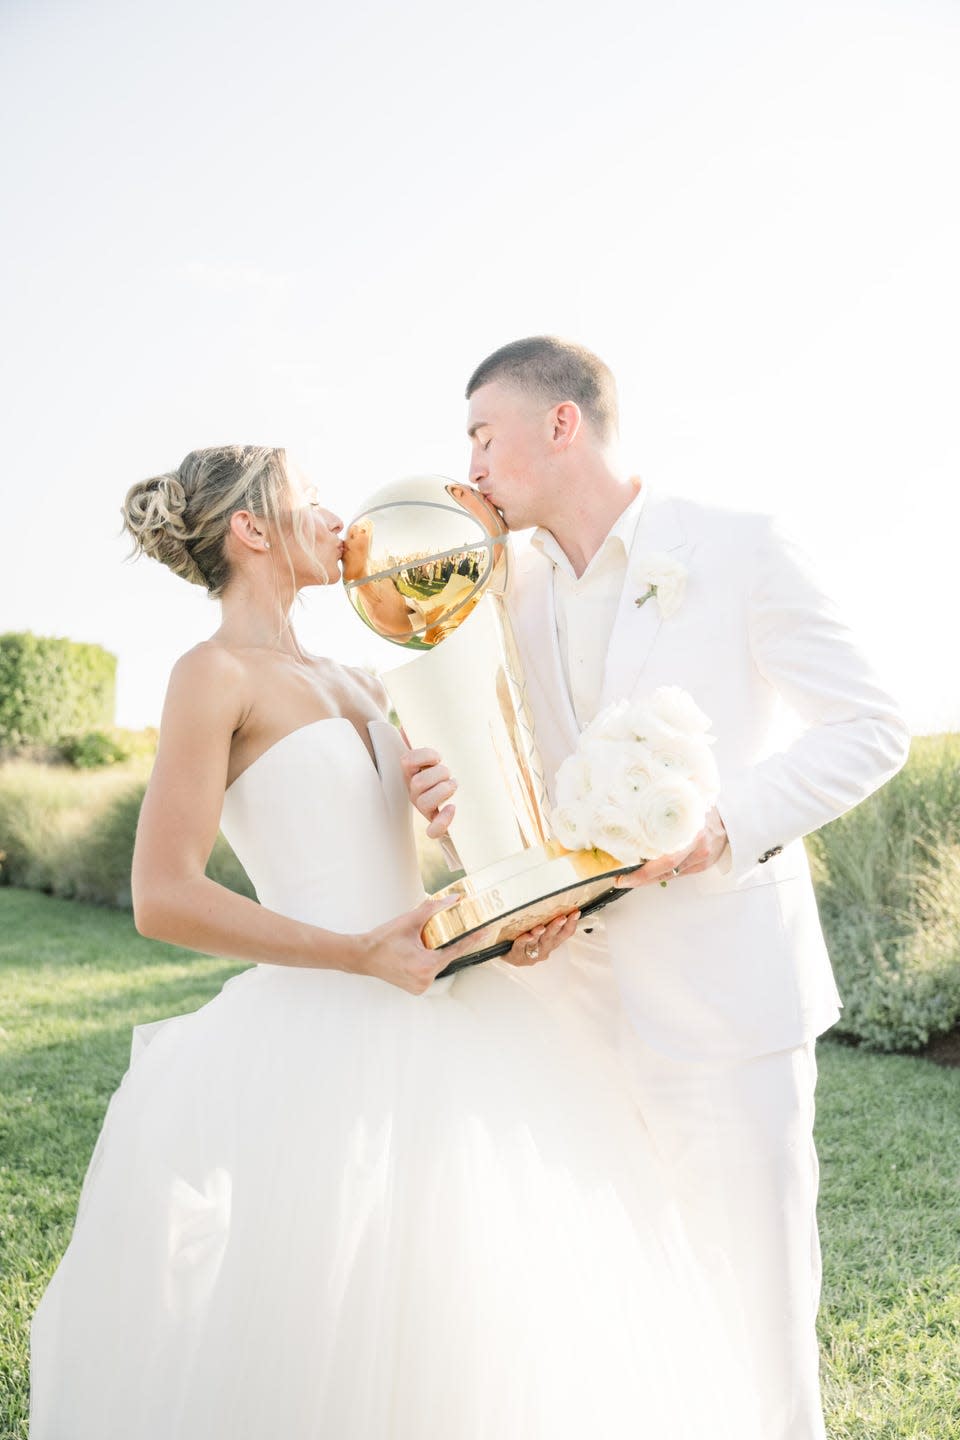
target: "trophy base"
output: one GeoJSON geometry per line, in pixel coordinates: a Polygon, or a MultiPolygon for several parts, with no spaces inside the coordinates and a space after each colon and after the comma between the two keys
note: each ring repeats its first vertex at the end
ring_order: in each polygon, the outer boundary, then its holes
{"type": "Polygon", "coordinates": [[[441,977],[508,952],[517,936],[574,909],[585,917],[629,892],[612,885],[616,877],[639,867],[623,864],[607,853],[599,850],[569,851],[553,840],[458,880],[436,893],[459,896],[458,903],[432,917],[423,930],[423,941],[430,949],[441,949],[468,936],[476,946],[439,972],[441,977]]]}

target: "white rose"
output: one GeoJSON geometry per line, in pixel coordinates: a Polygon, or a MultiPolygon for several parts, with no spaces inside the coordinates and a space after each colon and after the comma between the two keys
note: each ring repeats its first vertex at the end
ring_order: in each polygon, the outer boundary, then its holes
{"type": "Polygon", "coordinates": [[[650,856],[651,841],[637,824],[632,814],[627,813],[617,805],[608,805],[600,808],[592,819],[591,835],[594,846],[607,852],[624,865],[635,865],[650,856]]]}
{"type": "Polygon", "coordinates": [[[657,775],[658,769],[656,752],[652,748],[641,742],[635,741],[628,746],[629,754],[624,757],[623,766],[624,779],[632,789],[642,789],[649,785],[657,775]]]}
{"type": "Polygon", "coordinates": [[[657,722],[654,713],[646,701],[634,699],[629,703],[624,723],[632,740],[646,743],[646,731],[657,722]]]}
{"type": "Polygon", "coordinates": [[[592,720],[582,733],[580,743],[581,747],[597,742],[620,741],[631,738],[631,731],[629,719],[630,703],[626,698],[609,705],[592,720]]]}
{"type": "Polygon", "coordinates": [[[685,734],[700,734],[710,730],[711,721],[697,705],[690,694],[678,686],[663,686],[656,689],[647,702],[652,712],[664,723],[685,734]]]}
{"type": "Polygon", "coordinates": [[[662,767],[657,764],[655,757],[647,748],[633,742],[611,742],[594,745],[588,752],[590,779],[590,790],[586,798],[594,810],[605,804],[625,805],[631,802],[635,793],[649,786],[653,779],[662,775],[662,767]]]}
{"type": "Polygon", "coordinates": [[[633,702],[630,707],[626,721],[631,737],[635,743],[640,743],[655,751],[682,737],[682,733],[657,714],[647,700],[633,702]]]}
{"type": "Polygon", "coordinates": [[[702,829],[705,817],[704,799],[690,781],[668,779],[652,786],[639,797],[637,829],[647,838],[651,848],[646,858],[658,858],[662,855],[686,851],[702,829]]]}
{"type": "Polygon", "coordinates": [[[578,806],[591,792],[591,766],[589,757],[584,747],[568,757],[561,765],[557,773],[556,782],[556,794],[558,807],[578,806]]]}
{"type": "Polygon", "coordinates": [[[558,805],[550,815],[551,828],[556,839],[565,847],[570,850],[586,849],[592,847],[590,817],[585,808],[573,805],[558,805]]]}
{"type": "Polygon", "coordinates": [[[716,764],[711,750],[705,742],[705,737],[693,738],[679,735],[674,739],[665,741],[652,752],[654,770],[678,779],[686,779],[695,784],[703,797],[714,802],[719,792],[719,778],[716,764]]]}
{"type": "Polygon", "coordinates": [[[602,791],[610,801],[615,803],[629,792],[645,788],[658,776],[662,767],[657,762],[656,753],[645,744],[635,741],[607,745],[602,762],[597,764],[595,790],[598,795],[602,791]]]}
{"type": "Polygon", "coordinates": [[[649,552],[637,557],[631,567],[631,581],[641,592],[639,598],[653,588],[661,616],[667,618],[676,612],[684,598],[687,576],[687,568],[666,552],[649,552]]]}

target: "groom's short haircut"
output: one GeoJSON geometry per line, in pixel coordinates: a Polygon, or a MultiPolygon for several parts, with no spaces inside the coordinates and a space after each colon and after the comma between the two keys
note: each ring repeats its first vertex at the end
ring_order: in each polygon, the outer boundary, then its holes
{"type": "Polygon", "coordinates": [[[585,347],[555,337],[537,336],[514,341],[493,352],[473,372],[466,389],[467,400],[483,385],[495,381],[513,385],[554,405],[566,401],[574,401],[602,440],[606,441],[616,435],[618,428],[618,410],[616,384],[613,374],[603,361],[585,347]]]}

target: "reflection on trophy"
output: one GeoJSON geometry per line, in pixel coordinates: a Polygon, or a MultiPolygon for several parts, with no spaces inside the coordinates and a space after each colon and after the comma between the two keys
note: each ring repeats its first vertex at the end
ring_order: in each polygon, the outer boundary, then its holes
{"type": "Polygon", "coordinates": [[[458,780],[457,813],[444,850],[452,869],[466,872],[440,893],[459,895],[459,903],[431,918],[424,931],[424,943],[435,949],[469,934],[477,948],[442,973],[507,952],[516,935],[576,908],[584,915],[626,892],[612,888],[612,878],[629,868],[601,850],[569,851],[551,837],[544,786],[516,646],[504,602],[508,568],[507,536],[498,512],[474,490],[436,475],[405,479],[376,493],[348,528],[343,563],[344,584],[355,611],[378,635],[418,654],[382,677],[411,745],[435,747],[458,780]]]}

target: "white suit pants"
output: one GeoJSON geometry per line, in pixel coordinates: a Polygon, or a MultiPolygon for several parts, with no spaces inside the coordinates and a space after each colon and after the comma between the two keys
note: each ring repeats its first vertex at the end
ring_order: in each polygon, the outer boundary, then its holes
{"type": "Polygon", "coordinates": [[[818,1164],[813,1139],[815,1070],[814,1041],[795,1049],[736,1062],[694,1064],[668,1058],[647,1049],[633,1032],[624,1041],[626,1059],[636,1080],[639,1104],[700,1258],[731,1291],[742,1312],[768,1440],[824,1440],[815,1324],[820,1292],[821,1264],[816,1218],[818,1164]]]}
{"type": "Polygon", "coordinates": [[[646,1046],[622,1011],[601,932],[591,939],[579,936],[546,965],[529,974],[542,984],[576,989],[583,1009],[610,1038],[619,1032],[622,1053],[635,1082],[638,1103],[702,1264],[709,1267],[730,1303],[740,1310],[761,1406],[765,1440],[824,1440],[815,1321],[819,1303],[821,1268],[816,1212],[819,1172],[813,1137],[816,1066],[813,1040],[797,1048],[744,1060],[695,1062],[668,1057],[646,1046]]]}

